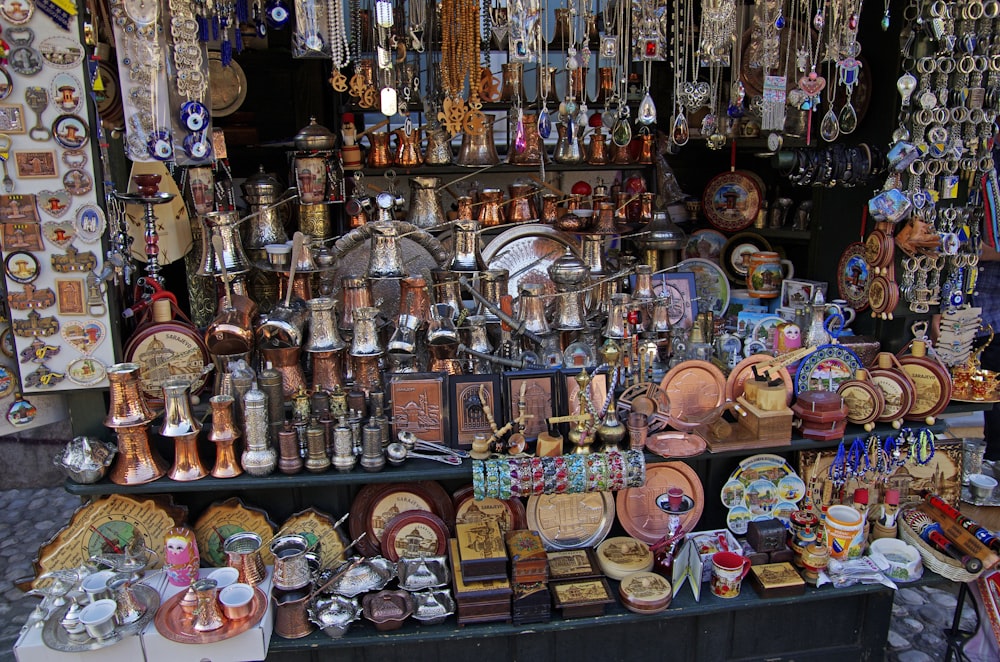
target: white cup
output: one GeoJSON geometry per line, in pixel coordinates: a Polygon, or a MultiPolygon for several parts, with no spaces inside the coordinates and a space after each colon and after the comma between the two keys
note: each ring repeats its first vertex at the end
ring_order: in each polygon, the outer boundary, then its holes
{"type": "Polygon", "coordinates": [[[115,625],[113,618],[116,612],[117,606],[115,601],[110,599],[98,599],[82,609],[79,616],[79,620],[85,627],[87,632],[92,638],[100,640],[106,638],[114,633],[115,625]]]}
{"type": "Polygon", "coordinates": [[[90,574],[82,581],[81,586],[87,595],[91,603],[110,597],[111,594],[107,587],[107,582],[115,573],[109,570],[105,570],[90,574]]]}
{"type": "Polygon", "coordinates": [[[221,567],[209,573],[208,578],[216,581],[217,587],[220,591],[237,582],[239,578],[239,569],[231,567],[221,567]]]}
{"type": "Polygon", "coordinates": [[[248,617],[252,611],[252,607],[251,603],[254,596],[254,588],[248,584],[238,583],[234,583],[219,592],[219,600],[222,606],[224,615],[231,620],[238,620],[248,617]]]}

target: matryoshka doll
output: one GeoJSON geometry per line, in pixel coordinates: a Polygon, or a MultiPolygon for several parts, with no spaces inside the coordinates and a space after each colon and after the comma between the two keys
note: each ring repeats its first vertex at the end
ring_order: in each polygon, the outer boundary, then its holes
{"type": "Polygon", "coordinates": [[[801,348],[802,344],[801,330],[799,326],[793,323],[785,323],[777,325],[775,342],[776,350],[780,353],[786,353],[801,348]]]}
{"type": "Polygon", "coordinates": [[[200,566],[200,557],[194,532],[188,527],[181,526],[172,528],[165,534],[164,543],[165,543],[164,568],[170,584],[181,587],[187,587],[198,578],[200,566]]]}

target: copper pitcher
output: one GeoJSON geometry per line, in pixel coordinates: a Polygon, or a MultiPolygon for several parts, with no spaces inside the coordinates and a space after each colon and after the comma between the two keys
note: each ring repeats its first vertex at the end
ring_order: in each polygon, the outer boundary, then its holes
{"type": "Polygon", "coordinates": [[[446,131],[438,122],[427,126],[425,131],[427,139],[427,145],[424,158],[427,165],[447,165],[451,164],[453,156],[452,157],[451,138],[446,131]]]}
{"type": "Polygon", "coordinates": [[[522,283],[518,305],[518,321],[523,322],[526,330],[541,336],[549,334],[551,330],[545,316],[545,303],[541,295],[544,293],[544,286],[533,283],[522,283]]]}
{"type": "Polygon", "coordinates": [[[231,276],[244,274],[250,271],[251,264],[244,248],[240,233],[240,215],[237,211],[209,212],[200,217],[202,228],[202,254],[198,272],[199,276],[221,276],[223,264],[231,276]],[[213,237],[219,237],[222,241],[223,250],[220,254],[214,247],[213,237]]]}
{"type": "Polygon", "coordinates": [[[420,148],[421,132],[421,128],[412,126],[408,125],[393,131],[397,141],[394,163],[399,166],[410,167],[421,165],[424,161],[420,148]]]}
{"type": "Polygon", "coordinates": [[[310,593],[306,588],[294,591],[275,591],[272,596],[275,606],[274,633],[283,638],[290,639],[297,639],[307,636],[314,631],[315,627],[308,618],[307,609],[310,593]]]}
{"type": "Polygon", "coordinates": [[[354,309],[354,332],[350,352],[351,356],[381,356],[383,352],[378,331],[378,316],[380,312],[379,308],[373,306],[354,309]]]}
{"type": "Polygon", "coordinates": [[[635,162],[642,164],[652,164],[654,159],[656,146],[655,142],[656,138],[654,134],[648,133],[641,133],[638,138],[639,144],[638,156],[635,162]]]}
{"type": "MultiPolygon", "coordinates": [[[[547,153],[542,139],[538,131],[537,114],[524,112],[519,120],[512,114],[511,118],[514,122],[521,121],[524,133],[524,141],[523,148],[518,152],[516,140],[508,151],[508,163],[514,165],[540,165],[543,160],[547,160],[547,153]]],[[[513,136],[516,132],[516,125],[509,128],[509,135],[513,136]]]]}
{"type": "Polygon", "coordinates": [[[491,187],[483,189],[480,194],[480,205],[477,219],[481,227],[491,227],[505,223],[507,220],[507,216],[504,206],[504,197],[502,189],[491,187]]]}
{"type": "Polygon", "coordinates": [[[485,130],[477,133],[463,132],[456,164],[469,167],[476,167],[494,165],[499,164],[499,157],[497,153],[492,129],[495,118],[493,114],[483,113],[485,130]]]}
{"type": "Polygon", "coordinates": [[[392,156],[390,152],[390,134],[387,132],[376,132],[368,135],[371,144],[366,163],[369,168],[385,168],[392,165],[392,156]]]}
{"type": "MultiPolygon", "coordinates": [[[[501,307],[501,297],[508,294],[509,271],[505,269],[490,269],[479,274],[479,293],[497,308],[501,307]]],[[[476,311],[476,315],[483,316],[489,324],[498,324],[501,320],[490,310],[479,301],[476,311]]]]}
{"type": "Polygon", "coordinates": [[[612,140],[611,147],[611,163],[618,165],[628,165],[632,163],[630,148],[628,144],[624,145],[619,145],[612,140]]]}
{"type": "Polygon", "coordinates": [[[602,131],[598,129],[591,135],[587,153],[586,162],[591,165],[604,165],[608,163],[608,153],[606,140],[602,131]]]}
{"type": "Polygon", "coordinates": [[[155,417],[154,413],[150,410],[140,389],[140,366],[135,363],[119,363],[108,368],[107,373],[110,386],[110,402],[109,411],[103,422],[106,427],[113,428],[133,427],[151,422],[155,417]]]}
{"type": "Polygon", "coordinates": [[[435,304],[447,304],[452,307],[453,314],[457,315],[463,308],[462,304],[461,289],[459,280],[460,275],[449,270],[441,268],[436,268],[431,270],[432,284],[432,297],[435,304]]]}
{"type": "Polygon", "coordinates": [[[556,163],[567,164],[579,164],[584,162],[584,149],[580,133],[572,118],[564,122],[557,123],[557,130],[559,137],[553,155],[553,159],[556,163]]]}
{"type": "Polygon", "coordinates": [[[392,279],[404,277],[404,263],[398,230],[394,224],[380,221],[371,225],[371,246],[367,276],[371,279],[392,279]]]}
{"type": "Polygon", "coordinates": [[[109,479],[117,485],[137,485],[155,481],[166,474],[168,467],[166,462],[150,444],[148,422],[140,425],[129,427],[120,427],[116,429],[119,452],[108,475],[109,479]]]}
{"type": "Polygon", "coordinates": [[[248,531],[244,531],[229,536],[224,540],[223,551],[227,557],[227,566],[235,568],[239,571],[239,582],[255,586],[262,582],[266,576],[266,569],[260,551],[263,541],[258,534],[248,531]]]}
{"type": "Polygon", "coordinates": [[[538,220],[538,213],[535,201],[536,190],[533,185],[521,182],[515,182],[509,186],[510,198],[507,207],[507,221],[513,223],[522,223],[538,220]]]}
{"type": "Polygon", "coordinates": [[[328,297],[316,297],[305,302],[310,314],[309,321],[309,338],[302,348],[307,352],[322,352],[345,349],[347,344],[339,335],[335,320],[333,299],[328,297]]]}
{"type": "Polygon", "coordinates": [[[301,347],[266,347],[261,350],[264,364],[270,363],[272,369],[282,374],[282,391],[286,399],[290,398],[302,388],[306,386],[305,376],[300,361],[301,347]]]}
{"type": "Polygon", "coordinates": [[[331,391],[338,387],[344,387],[344,369],[345,349],[318,351],[312,353],[313,371],[313,389],[331,391]]]}

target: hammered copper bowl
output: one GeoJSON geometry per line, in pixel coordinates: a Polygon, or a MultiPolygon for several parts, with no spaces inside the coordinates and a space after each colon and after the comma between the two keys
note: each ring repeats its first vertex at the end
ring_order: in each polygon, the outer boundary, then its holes
{"type": "Polygon", "coordinates": [[[394,591],[384,590],[376,593],[365,595],[362,602],[364,617],[373,623],[378,631],[388,631],[395,630],[401,627],[403,622],[413,613],[415,605],[413,597],[407,592],[399,590],[394,591]]]}
{"type": "Polygon", "coordinates": [[[593,219],[593,210],[576,210],[567,213],[560,217],[553,225],[558,230],[569,232],[579,232],[584,231],[591,226],[593,219]]]}

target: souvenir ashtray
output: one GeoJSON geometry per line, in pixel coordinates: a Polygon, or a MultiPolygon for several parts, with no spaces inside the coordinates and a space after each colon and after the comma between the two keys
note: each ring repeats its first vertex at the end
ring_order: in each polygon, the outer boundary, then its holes
{"type": "Polygon", "coordinates": [[[434,625],[442,623],[449,616],[455,612],[456,604],[449,590],[438,590],[436,591],[420,591],[412,594],[415,604],[413,618],[423,625],[434,625]]]}
{"type": "Polygon", "coordinates": [[[445,586],[449,583],[449,573],[446,556],[409,559],[400,559],[397,563],[397,570],[400,588],[410,591],[417,591],[445,586]]]}
{"type": "Polygon", "coordinates": [[[396,576],[396,568],[393,563],[382,557],[374,557],[365,559],[347,571],[330,586],[329,591],[349,598],[365,593],[381,590],[396,576]]]}
{"type": "Polygon", "coordinates": [[[341,638],[348,631],[350,624],[360,619],[362,614],[362,609],[359,600],[338,595],[332,596],[321,596],[314,599],[308,608],[309,619],[328,636],[334,639],[341,638]]]}

